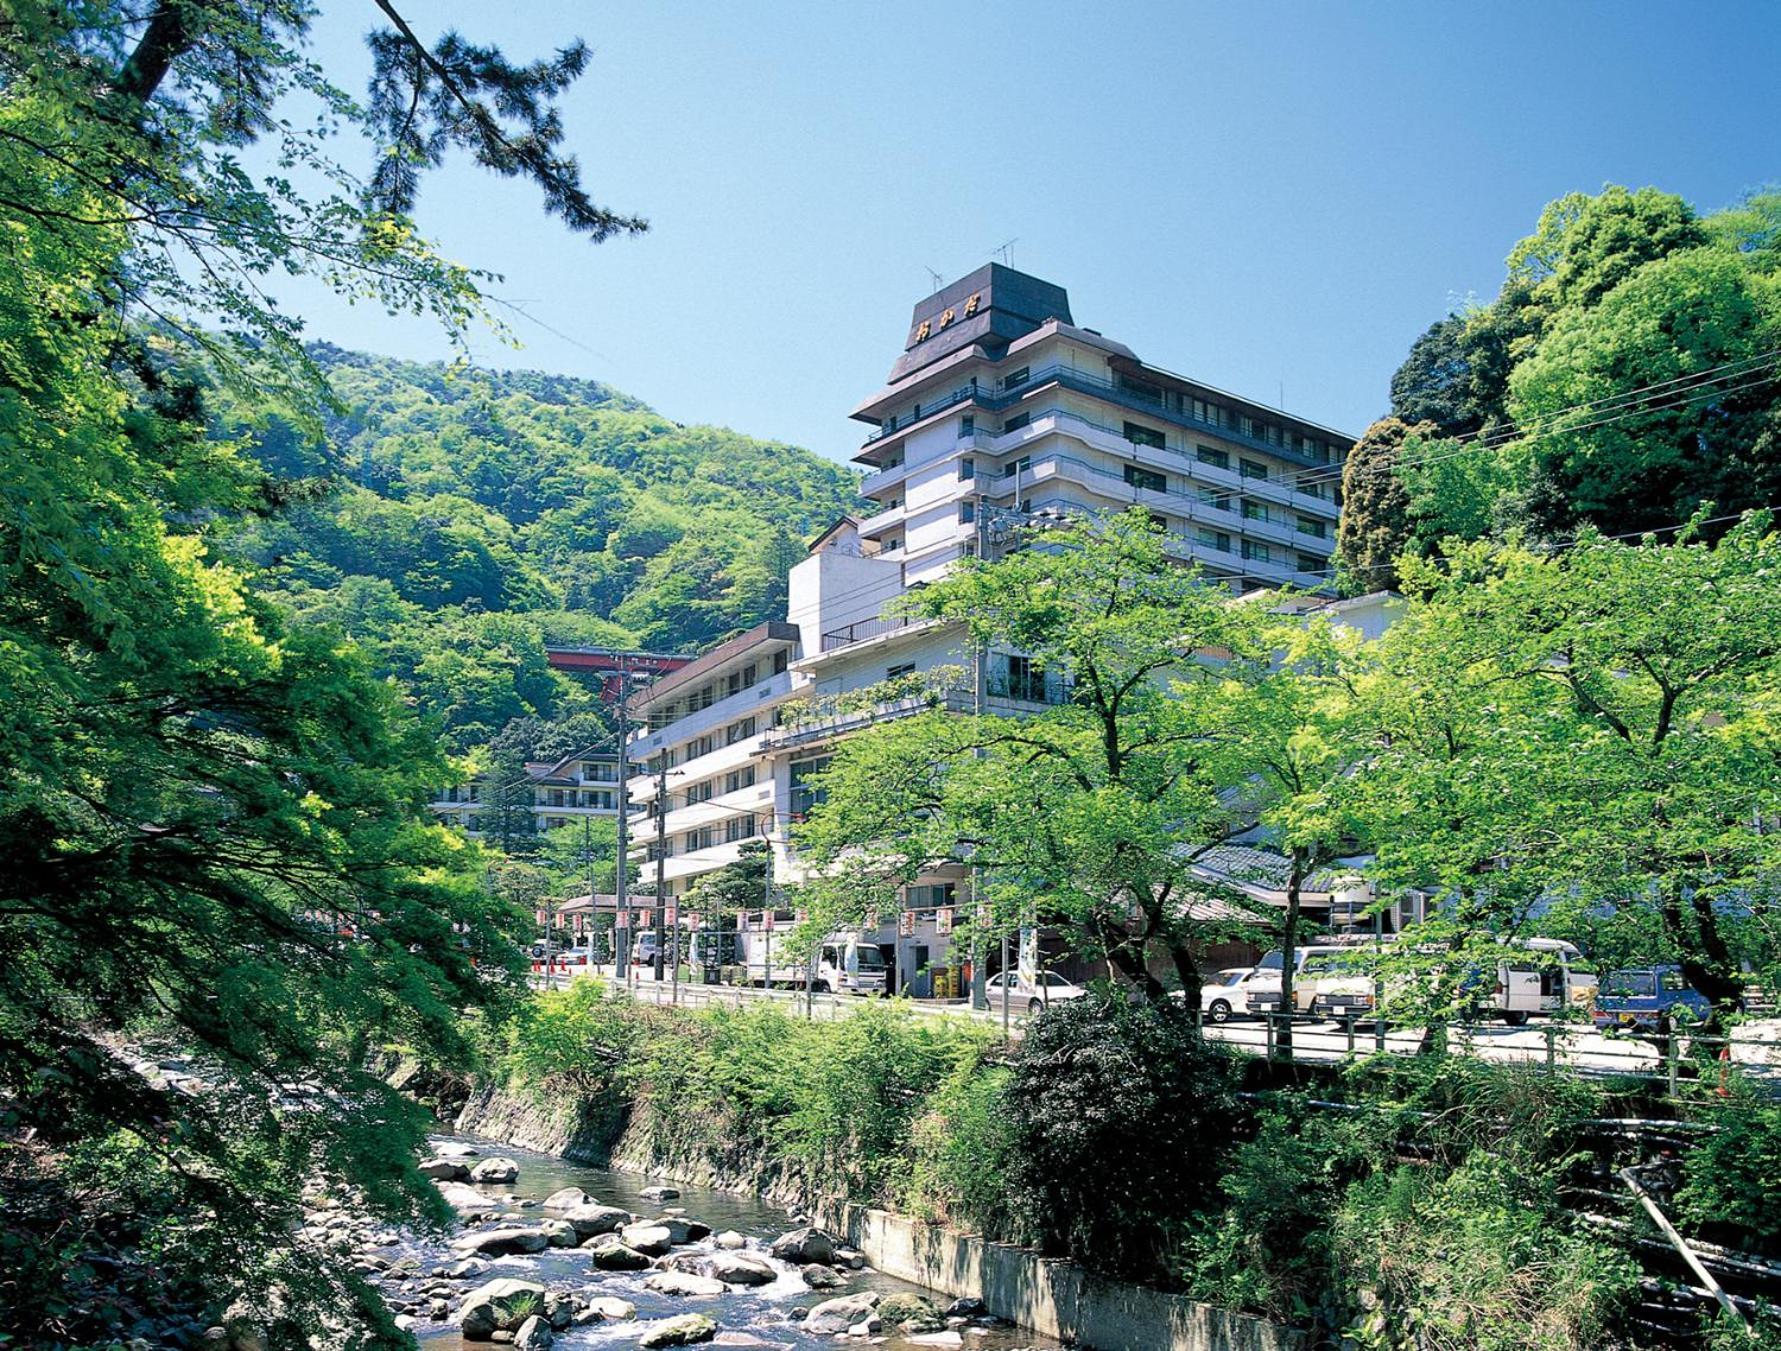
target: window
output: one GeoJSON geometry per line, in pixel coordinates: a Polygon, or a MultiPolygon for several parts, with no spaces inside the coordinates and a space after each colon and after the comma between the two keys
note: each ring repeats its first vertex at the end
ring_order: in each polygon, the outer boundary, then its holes
{"type": "Polygon", "coordinates": [[[1328,561],[1316,555],[1301,553],[1297,557],[1297,565],[1298,571],[1306,573],[1318,573],[1326,570],[1328,561]]]}
{"type": "Polygon", "coordinates": [[[1266,479],[1268,475],[1268,468],[1264,463],[1242,458],[1239,464],[1239,470],[1241,477],[1248,479],[1266,479]]]}
{"type": "Polygon", "coordinates": [[[1129,464],[1124,467],[1124,479],[1130,485],[1138,489],[1162,493],[1167,491],[1166,478],[1163,474],[1129,464]]]}
{"type": "Polygon", "coordinates": [[[685,851],[689,853],[710,848],[715,843],[713,827],[702,827],[686,833],[684,837],[685,851]]]}
{"type": "Polygon", "coordinates": [[[1308,476],[1299,476],[1296,487],[1299,492],[1308,496],[1321,499],[1327,497],[1323,481],[1317,478],[1308,476]]]}
{"type": "Polygon", "coordinates": [[[1170,530],[1169,520],[1163,515],[1154,512],[1149,514],[1149,518],[1152,525],[1156,530],[1166,533],[1170,530]]]}
{"type": "Polygon", "coordinates": [[[1024,366],[1003,377],[1002,384],[1003,389],[1013,389],[1027,383],[1030,377],[1030,368],[1024,366]]]}
{"type": "Polygon", "coordinates": [[[1202,547],[1210,548],[1222,552],[1231,552],[1231,539],[1229,534],[1202,527],[1196,530],[1196,543],[1202,547]]]}
{"type": "Polygon", "coordinates": [[[724,825],[724,839],[726,843],[732,843],[752,837],[757,833],[754,816],[751,814],[743,816],[730,818],[724,825]]]}
{"type": "Polygon", "coordinates": [[[1296,525],[1299,532],[1318,538],[1324,538],[1326,534],[1326,524],[1322,519],[1300,515],[1296,519],[1296,525]]]}
{"type": "Polygon", "coordinates": [[[988,693],[1002,697],[1031,702],[1047,702],[1045,672],[1031,657],[1015,654],[992,654],[988,693]]]}
{"type": "Polygon", "coordinates": [[[728,725],[726,729],[726,745],[730,745],[755,735],[757,728],[756,718],[751,715],[728,725]]]}
{"type": "Polygon", "coordinates": [[[1004,420],[1002,432],[1007,433],[1022,429],[1029,425],[1031,418],[1029,413],[1023,412],[1004,420]]]}
{"type": "Polygon", "coordinates": [[[915,670],[915,664],[911,662],[893,665],[886,669],[886,680],[894,680],[903,676],[913,674],[915,670]]]}
{"type": "Polygon", "coordinates": [[[753,786],[756,781],[756,769],[752,764],[730,772],[725,776],[724,785],[724,792],[729,793],[753,786]]]}
{"type": "Polygon", "coordinates": [[[1271,562],[1271,553],[1268,544],[1244,540],[1242,546],[1242,556],[1245,560],[1266,563],[1271,562]]]}
{"type": "Polygon", "coordinates": [[[889,536],[881,539],[880,554],[887,554],[897,552],[902,548],[903,540],[901,536],[889,536]]]}
{"type": "Polygon", "coordinates": [[[1137,445],[1161,449],[1165,447],[1164,433],[1142,425],[1128,421],[1123,424],[1123,438],[1137,445]]]}
{"type": "Polygon", "coordinates": [[[1002,471],[1002,477],[1016,477],[1030,469],[1030,457],[1022,457],[1005,465],[1002,471]]]}
{"type": "Polygon", "coordinates": [[[1198,493],[1198,498],[1201,503],[1219,511],[1229,512],[1234,510],[1234,499],[1230,493],[1208,488],[1199,488],[1198,493]]]}
{"type": "Polygon", "coordinates": [[[1215,426],[1220,425],[1221,418],[1220,410],[1217,406],[1199,398],[1192,398],[1190,402],[1190,415],[1197,420],[1215,426]]]}
{"type": "Polygon", "coordinates": [[[951,883],[940,884],[908,886],[905,891],[906,899],[905,904],[908,909],[928,909],[950,907],[955,904],[956,894],[956,883],[951,883]]]}
{"type": "Polygon", "coordinates": [[[717,748],[715,734],[706,734],[687,743],[685,749],[685,759],[690,760],[709,754],[717,748]]]}
{"type": "Polygon", "coordinates": [[[774,674],[782,673],[788,669],[789,653],[785,650],[780,650],[773,655],[773,670],[774,674]]]}
{"type": "Polygon", "coordinates": [[[1201,445],[1196,448],[1196,457],[1200,463],[1224,470],[1230,469],[1230,458],[1227,452],[1207,446],[1201,445]]]}
{"type": "Polygon", "coordinates": [[[958,478],[962,481],[969,481],[975,478],[975,460],[969,456],[960,460],[958,471],[958,478]]]}
{"type": "Polygon", "coordinates": [[[708,780],[688,787],[685,796],[687,805],[708,802],[713,795],[715,781],[708,780]]]}
{"type": "Polygon", "coordinates": [[[971,437],[974,433],[974,415],[968,414],[962,417],[960,422],[959,433],[961,437],[971,437]]]}
{"type": "Polygon", "coordinates": [[[793,816],[800,819],[814,807],[826,800],[826,791],[819,790],[810,785],[807,780],[826,771],[830,764],[830,757],[823,756],[791,763],[789,770],[790,806],[793,816]]]}
{"type": "Polygon", "coordinates": [[[1243,519],[1265,522],[1269,520],[1268,510],[1266,504],[1250,499],[1244,499],[1241,514],[1243,519]]]}
{"type": "Polygon", "coordinates": [[[967,500],[959,503],[958,518],[961,523],[969,524],[975,522],[975,502],[967,500]]]}

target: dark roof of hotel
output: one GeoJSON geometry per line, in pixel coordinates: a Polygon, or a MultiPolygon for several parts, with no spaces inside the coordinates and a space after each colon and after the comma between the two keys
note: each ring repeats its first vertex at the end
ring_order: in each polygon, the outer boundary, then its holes
{"type": "Polygon", "coordinates": [[[944,357],[980,341],[993,349],[1034,331],[1051,318],[1072,323],[1067,293],[1063,287],[993,262],[944,287],[915,305],[904,353],[893,366],[887,383],[894,384],[944,357]]]}

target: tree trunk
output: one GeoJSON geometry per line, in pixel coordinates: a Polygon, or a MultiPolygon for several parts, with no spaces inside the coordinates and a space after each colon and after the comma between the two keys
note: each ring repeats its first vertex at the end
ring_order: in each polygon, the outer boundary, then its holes
{"type": "Polygon", "coordinates": [[[1287,904],[1282,930],[1281,1011],[1283,1016],[1275,1043],[1283,1058],[1290,1060],[1293,1052],[1292,1023],[1296,945],[1301,912],[1302,886],[1307,870],[1305,850],[1296,848],[1292,851],[1287,890],[1287,904]]]}
{"type": "Polygon", "coordinates": [[[1689,901],[1687,914],[1694,918],[1694,933],[1688,932],[1682,896],[1672,885],[1666,886],[1661,912],[1666,931],[1676,945],[1682,970],[1689,983],[1712,1003],[1713,1011],[1709,1032],[1717,1032],[1723,1016],[1739,1012],[1743,991],[1742,982],[1734,975],[1736,963],[1718,927],[1710,896],[1698,891],[1689,901]]]}
{"type": "Polygon", "coordinates": [[[162,0],[137,45],[125,62],[115,82],[118,91],[139,103],[146,103],[156,92],[168,73],[174,60],[190,45],[191,36],[186,23],[186,6],[173,0],[162,0]]]}

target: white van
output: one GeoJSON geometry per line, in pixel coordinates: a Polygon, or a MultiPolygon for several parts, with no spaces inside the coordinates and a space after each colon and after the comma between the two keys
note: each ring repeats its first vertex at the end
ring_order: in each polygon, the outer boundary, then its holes
{"type": "Polygon", "coordinates": [[[791,959],[787,933],[750,928],[737,935],[738,963],[743,969],[745,983],[759,987],[778,986],[802,988],[809,982],[817,993],[884,994],[888,988],[888,973],[883,955],[875,944],[856,933],[837,932],[824,940],[813,963],[791,959]]]}
{"type": "MultiPolygon", "coordinates": [[[[1353,983],[1355,954],[1362,954],[1373,940],[1369,938],[1364,942],[1314,942],[1295,947],[1294,1012],[1303,1014],[1317,1011],[1315,1004],[1325,980],[1340,980],[1346,984],[1353,983]]],[[[1277,949],[1264,955],[1250,974],[1242,979],[1240,986],[1246,997],[1246,1008],[1251,1014],[1262,1015],[1280,1011],[1283,953],[1277,949]]],[[[1372,1006],[1369,994],[1366,1007],[1372,1006]]]]}
{"type": "Polygon", "coordinates": [[[1513,939],[1510,946],[1525,949],[1526,956],[1506,958],[1497,968],[1494,987],[1484,1006],[1497,1012],[1505,1023],[1514,1026],[1524,1024],[1531,1013],[1556,1013],[1573,1004],[1587,1004],[1593,997],[1599,978],[1578,947],[1564,940],[1545,938],[1513,939]]]}

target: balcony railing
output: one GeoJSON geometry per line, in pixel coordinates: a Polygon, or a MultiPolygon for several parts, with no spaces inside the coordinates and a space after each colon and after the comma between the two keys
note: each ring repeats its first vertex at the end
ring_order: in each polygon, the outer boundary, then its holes
{"type": "Polygon", "coordinates": [[[881,616],[862,620],[822,634],[820,638],[821,651],[826,653],[906,628],[920,621],[917,616],[881,616]]]}
{"type": "Polygon", "coordinates": [[[1226,441],[1300,464],[1307,470],[1338,473],[1344,448],[1332,441],[1338,452],[1333,458],[1314,457],[1298,449],[1248,434],[1238,426],[1196,418],[1189,409],[1170,406],[1166,396],[1158,398],[1123,382],[1106,380],[1066,365],[1054,364],[1034,372],[1016,388],[999,392],[981,386],[975,382],[907,414],[889,419],[867,437],[866,446],[961,403],[974,402],[988,410],[1001,410],[1049,382],[1148,413],[1180,427],[1206,432],[1226,441]]]}
{"type": "Polygon", "coordinates": [[[763,749],[778,750],[816,743],[847,735],[873,725],[938,709],[959,713],[971,711],[974,700],[969,690],[946,690],[928,694],[916,695],[799,724],[769,729],[763,736],[763,749]]]}

